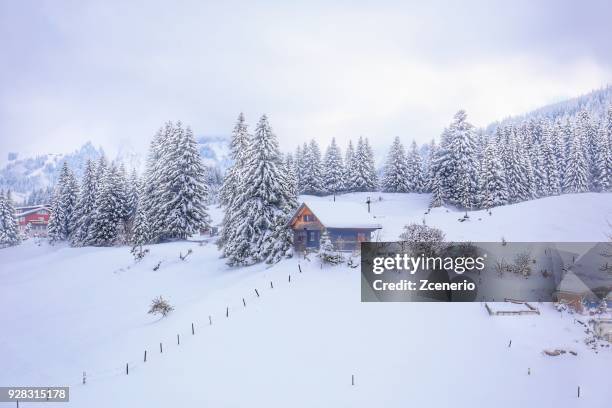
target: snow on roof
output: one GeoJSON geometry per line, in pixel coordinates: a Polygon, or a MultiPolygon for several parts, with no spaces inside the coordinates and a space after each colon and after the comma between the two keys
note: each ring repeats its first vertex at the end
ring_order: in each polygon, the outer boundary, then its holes
{"type": "Polygon", "coordinates": [[[591,290],[573,271],[568,271],[563,278],[558,287],[557,290],[561,292],[573,293],[582,294],[592,294],[591,290]]]}
{"type": "Polygon", "coordinates": [[[50,211],[50,207],[46,205],[38,205],[40,206],[36,206],[24,207],[16,208],[16,216],[20,217],[34,213],[40,210],[43,210],[50,211]]]}
{"type": "Polygon", "coordinates": [[[377,223],[373,215],[367,212],[367,208],[366,204],[361,204],[353,202],[327,201],[306,201],[301,205],[306,205],[314,214],[321,223],[327,228],[351,228],[374,229],[382,228],[381,224],[377,223]]]}

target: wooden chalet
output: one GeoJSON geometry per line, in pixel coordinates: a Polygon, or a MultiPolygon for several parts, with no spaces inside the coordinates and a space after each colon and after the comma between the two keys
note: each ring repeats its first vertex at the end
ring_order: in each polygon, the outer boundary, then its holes
{"type": "Polygon", "coordinates": [[[298,251],[319,249],[321,234],[326,230],[335,249],[342,251],[352,251],[358,249],[361,242],[371,241],[373,232],[382,227],[368,211],[366,206],[358,203],[348,202],[318,201],[303,202],[295,212],[288,224],[294,234],[294,246],[298,251]]]}
{"type": "Polygon", "coordinates": [[[31,236],[47,236],[47,228],[51,211],[49,205],[34,205],[36,206],[16,207],[16,215],[20,232],[23,233],[27,232],[31,236]]]}

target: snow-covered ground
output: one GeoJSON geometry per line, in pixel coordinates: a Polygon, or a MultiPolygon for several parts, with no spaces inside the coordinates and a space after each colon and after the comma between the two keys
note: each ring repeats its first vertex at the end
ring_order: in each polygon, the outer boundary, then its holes
{"type": "MultiPolygon", "coordinates": [[[[342,266],[322,268],[315,258],[286,260],[272,267],[265,265],[234,269],[225,266],[213,242],[182,242],[151,246],[151,253],[136,265],[127,248],[72,248],[28,241],[21,246],[0,250],[0,385],[71,385],[71,402],[59,406],[82,407],[166,407],[170,406],[257,407],[455,406],[460,407],[573,406],[604,407],[611,402],[612,347],[595,352],[584,345],[584,327],[574,322],[575,316],[554,311],[551,305],[540,305],[541,316],[490,317],[481,304],[360,303],[360,270],[342,266]],[[176,311],[161,320],[146,313],[152,297],[160,295],[170,300],[176,311]],[[541,350],[560,348],[576,351],[578,355],[544,356],[541,350]],[[194,251],[184,262],[178,258],[190,249],[194,251]],[[87,373],[87,385],[82,385],[82,371],[87,373]],[[145,348],[148,362],[142,361],[145,348]],[[196,335],[190,334],[194,322],[196,335]],[[160,269],[152,269],[161,260],[160,269]]],[[[425,215],[428,195],[371,193],[373,214],[383,226],[380,239],[396,239],[406,222],[421,222],[440,227],[451,240],[498,241],[502,236],[509,241],[603,241],[608,231],[606,220],[612,220],[612,196],[608,194],[586,194],[552,197],[495,209],[491,213],[473,212],[468,222],[457,222],[463,213],[441,207],[425,215]]],[[[365,203],[368,194],[347,194],[336,199],[365,203]]],[[[213,209],[213,217],[219,221],[222,213],[213,209]]],[[[331,201],[330,197],[305,199],[331,201]]]]}

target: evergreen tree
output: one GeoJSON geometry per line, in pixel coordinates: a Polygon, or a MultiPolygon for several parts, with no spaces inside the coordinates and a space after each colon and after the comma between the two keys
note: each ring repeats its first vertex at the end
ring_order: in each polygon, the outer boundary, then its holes
{"type": "Polygon", "coordinates": [[[508,200],[508,192],[505,175],[504,168],[501,162],[495,141],[490,141],[484,151],[482,159],[481,196],[482,194],[481,206],[488,209],[493,207],[507,204],[508,200]]]}
{"type": "Polygon", "coordinates": [[[246,265],[264,260],[272,262],[291,254],[291,236],[287,229],[286,224],[291,213],[298,204],[285,174],[285,167],[282,162],[277,140],[268,122],[267,115],[262,115],[247,150],[243,189],[235,200],[235,209],[236,223],[231,235],[223,247],[230,265],[246,265]]]}
{"type": "Polygon", "coordinates": [[[420,193],[425,191],[425,179],[421,156],[418,151],[418,147],[415,141],[413,140],[410,151],[407,155],[406,163],[407,171],[407,177],[408,191],[413,192],[420,193]]]}
{"type": "Polygon", "coordinates": [[[73,229],[72,244],[76,246],[86,245],[90,227],[92,223],[93,215],[95,212],[95,203],[98,187],[97,172],[96,167],[92,161],[88,160],[85,169],[82,180],[75,217],[74,218],[75,222],[73,229]]]}
{"type": "Polygon", "coordinates": [[[467,114],[463,111],[459,111],[454,117],[449,128],[443,134],[437,161],[445,200],[453,204],[458,204],[467,209],[474,207],[477,193],[477,160],[475,146],[473,138],[473,126],[467,120],[467,114]]]}
{"type": "Polygon", "coordinates": [[[239,194],[243,187],[243,179],[242,175],[245,170],[245,164],[247,160],[247,150],[249,143],[251,137],[248,132],[248,128],[244,116],[241,112],[233,129],[230,147],[231,155],[233,162],[232,166],[228,169],[223,185],[220,192],[220,202],[225,211],[220,236],[217,243],[222,248],[233,233],[234,229],[234,211],[236,207],[235,200],[239,194]]]}
{"type": "Polygon", "coordinates": [[[355,151],[351,139],[349,141],[345,155],[344,166],[344,170],[345,174],[344,177],[345,191],[350,192],[355,191],[352,190],[351,181],[352,175],[354,171],[353,167],[354,163],[353,159],[355,154],[355,151]]]}
{"type": "Polygon", "coordinates": [[[151,239],[149,233],[149,226],[146,213],[143,206],[138,205],[133,225],[131,237],[130,241],[134,248],[135,247],[145,245],[149,243],[151,239]]]}
{"type": "Polygon", "coordinates": [[[588,191],[588,168],[582,143],[582,133],[577,133],[572,140],[565,172],[563,191],[567,193],[578,193],[588,191]]]}
{"type": "Polygon", "coordinates": [[[17,221],[15,215],[15,209],[11,197],[10,191],[8,191],[5,197],[4,192],[0,192],[0,248],[17,245],[20,241],[20,239],[17,221]]]}
{"type": "Polygon", "coordinates": [[[610,156],[609,143],[605,127],[602,125],[597,133],[594,141],[594,145],[592,163],[592,190],[599,192],[607,191],[609,187],[609,174],[612,168],[608,168],[608,164],[610,161],[609,154],[610,156]]]}
{"type": "Polygon", "coordinates": [[[350,167],[350,175],[348,179],[349,191],[375,191],[377,187],[377,178],[374,166],[373,152],[372,151],[367,140],[360,136],[355,152],[352,156],[350,167]]]}
{"type": "Polygon", "coordinates": [[[409,178],[405,152],[399,137],[395,137],[392,145],[389,151],[382,181],[382,185],[383,191],[390,192],[408,192],[410,188],[410,182],[409,178]]]}
{"type": "Polygon", "coordinates": [[[112,164],[104,174],[100,185],[100,189],[95,204],[95,211],[87,239],[88,245],[101,246],[111,246],[119,242],[121,233],[120,224],[124,216],[125,202],[125,195],[121,185],[121,179],[120,172],[116,165],[112,164]]]}
{"type": "Polygon", "coordinates": [[[210,220],[207,212],[206,203],[208,192],[206,171],[197,147],[197,143],[190,128],[183,129],[179,121],[168,143],[167,156],[167,166],[161,192],[162,208],[162,216],[165,220],[161,239],[185,239],[201,230],[210,226],[210,220]]]}
{"type": "Polygon", "coordinates": [[[57,241],[70,239],[76,224],[75,218],[77,214],[76,209],[79,192],[76,178],[68,166],[64,161],[58,180],[54,195],[48,229],[48,235],[52,242],[57,241]]]}
{"type": "Polygon", "coordinates": [[[546,185],[544,191],[543,190],[544,195],[556,195],[560,194],[561,188],[561,179],[559,175],[559,168],[557,140],[554,135],[554,129],[550,127],[545,127],[543,130],[543,138],[540,145],[540,152],[541,164],[545,175],[546,185]]]}
{"type": "Polygon", "coordinates": [[[343,162],[340,150],[336,143],[335,138],[332,138],[331,144],[327,148],[324,158],[323,183],[324,191],[328,194],[333,194],[334,196],[345,189],[345,185],[344,181],[345,171],[343,162]]]}
{"type": "Polygon", "coordinates": [[[324,193],[323,180],[323,169],[321,161],[321,154],[320,149],[316,141],[313,139],[307,147],[306,147],[302,162],[302,173],[301,177],[302,183],[301,187],[304,194],[319,195],[324,193]]]}

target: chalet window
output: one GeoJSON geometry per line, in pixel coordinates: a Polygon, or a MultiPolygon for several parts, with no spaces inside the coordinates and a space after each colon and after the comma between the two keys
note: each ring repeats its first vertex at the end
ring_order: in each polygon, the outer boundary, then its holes
{"type": "Polygon", "coordinates": [[[314,215],[310,214],[307,214],[303,215],[303,221],[306,222],[313,222],[314,220],[314,215]]]}
{"type": "Polygon", "coordinates": [[[316,238],[316,231],[308,231],[308,241],[310,242],[314,242],[316,238]]]}
{"type": "Polygon", "coordinates": [[[366,241],[366,234],[362,232],[358,232],[357,235],[357,241],[360,242],[366,241]]]}

